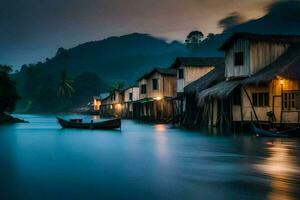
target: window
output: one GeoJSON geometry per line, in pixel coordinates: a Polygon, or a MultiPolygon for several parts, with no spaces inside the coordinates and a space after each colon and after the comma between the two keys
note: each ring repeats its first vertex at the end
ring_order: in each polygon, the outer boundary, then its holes
{"type": "Polygon", "coordinates": [[[153,90],[157,90],[158,88],[158,79],[152,79],[152,88],[153,90]]]}
{"type": "Polygon", "coordinates": [[[296,106],[295,101],[296,103],[295,98],[296,95],[295,92],[286,92],[284,93],[283,94],[283,102],[282,107],[283,105],[283,110],[289,110],[294,109],[296,108],[295,104],[296,106]]]}
{"type": "Polygon", "coordinates": [[[253,93],[252,96],[252,100],[253,106],[260,107],[264,107],[269,106],[269,93],[253,93]]]}
{"type": "Polygon", "coordinates": [[[142,84],[140,90],[141,90],[141,94],[146,94],[147,93],[146,84],[142,84]]]}
{"type": "Polygon", "coordinates": [[[185,69],[182,68],[178,69],[178,79],[184,79],[184,70],[185,69]]]}
{"type": "Polygon", "coordinates": [[[234,59],[234,65],[236,66],[240,66],[244,65],[244,52],[237,52],[236,54],[235,52],[234,59]]]}
{"type": "Polygon", "coordinates": [[[133,99],[133,93],[131,91],[129,94],[129,100],[132,101],[133,99]]]}

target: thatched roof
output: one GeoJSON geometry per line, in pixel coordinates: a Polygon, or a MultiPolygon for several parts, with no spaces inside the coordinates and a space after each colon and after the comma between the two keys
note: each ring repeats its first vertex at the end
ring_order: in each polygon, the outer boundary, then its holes
{"type": "Polygon", "coordinates": [[[292,44],[285,53],[284,53],[277,59],[272,63],[261,70],[252,76],[244,80],[242,84],[255,84],[257,85],[262,84],[266,84],[270,82],[277,76],[279,76],[285,79],[294,80],[300,80],[300,43],[295,43],[297,44],[292,44]]]}
{"type": "Polygon", "coordinates": [[[229,48],[236,40],[241,39],[247,39],[256,41],[260,40],[265,41],[276,42],[293,43],[300,42],[300,35],[283,35],[285,34],[279,35],[272,35],[260,34],[248,33],[236,32],[238,33],[233,33],[233,34],[229,39],[225,41],[221,47],[218,49],[223,51],[229,48]]]}
{"type": "Polygon", "coordinates": [[[224,65],[219,65],[221,66],[218,66],[214,69],[199,79],[191,83],[184,88],[184,92],[187,93],[201,92],[201,91],[210,87],[216,84],[225,80],[224,73],[225,75],[225,69],[224,65]]]}
{"type": "Polygon", "coordinates": [[[220,99],[224,99],[228,97],[234,90],[235,89],[240,85],[241,81],[242,80],[236,80],[232,81],[224,81],[217,84],[209,88],[204,90],[197,94],[198,101],[198,105],[202,105],[207,101],[211,100],[213,98],[220,99]]]}
{"type": "Polygon", "coordinates": [[[142,79],[146,79],[150,77],[152,75],[157,72],[158,73],[164,76],[175,76],[177,75],[177,71],[175,69],[163,68],[155,68],[150,72],[145,74],[137,80],[140,81],[142,79]]]}
{"type": "Polygon", "coordinates": [[[187,66],[191,67],[195,66],[196,67],[215,66],[224,63],[224,58],[220,57],[177,57],[175,61],[171,66],[172,67],[169,67],[174,69],[179,67],[183,65],[183,66],[187,66]]]}

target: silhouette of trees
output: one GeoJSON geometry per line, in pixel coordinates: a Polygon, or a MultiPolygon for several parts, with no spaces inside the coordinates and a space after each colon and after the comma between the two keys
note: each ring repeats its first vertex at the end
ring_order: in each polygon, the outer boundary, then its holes
{"type": "Polygon", "coordinates": [[[199,47],[204,37],[204,34],[202,32],[198,31],[193,31],[189,33],[185,41],[185,43],[188,48],[195,49],[199,47]]]}
{"type": "Polygon", "coordinates": [[[0,65],[0,114],[6,112],[13,112],[15,108],[16,104],[20,97],[19,96],[16,89],[15,82],[10,79],[9,77],[9,73],[12,72],[12,68],[10,66],[4,65],[0,65]]]}
{"type": "Polygon", "coordinates": [[[66,70],[64,70],[61,72],[58,90],[58,97],[63,98],[61,99],[71,98],[75,91],[73,87],[73,80],[72,80],[69,78],[67,73],[66,70]]]}

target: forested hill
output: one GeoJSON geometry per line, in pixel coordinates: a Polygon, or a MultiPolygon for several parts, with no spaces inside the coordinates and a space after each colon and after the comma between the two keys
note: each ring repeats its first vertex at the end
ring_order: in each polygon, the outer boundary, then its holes
{"type": "Polygon", "coordinates": [[[176,41],[169,43],[162,39],[159,39],[146,34],[133,33],[128,35],[117,37],[112,37],[99,41],[95,41],[82,44],[70,49],[59,48],[55,56],[43,62],[22,66],[20,71],[13,76],[16,79],[18,90],[22,98],[18,107],[18,112],[44,112],[66,110],[73,107],[84,106],[94,95],[98,95],[101,92],[106,92],[110,90],[112,85],[118,82],[125,84],[130,84],[138,79],[138,77],[147,72],[155,67],[168,67],[174,61],[177,56],[186,56],[197,55],[198,51],[190,50],[183,44],[176,41]],[[62,103],[61,98],[67,97],[58,97],[59,93],[63,88],[72,93],[70,98],[62,103]],[[70,91],[68,84],[72,85],[74,91],[70,91]]]}
{"type": "Polygon", "coordinates": [[[72,77],[76,76],[83,72],[90,72],[98,75],[103,80],[110,83],[118,81],[132,82],[138,78],[138,76],[153,68],[158,66],[163,67],[168,67],[177,56],[187,55],[188,51],[184,44],[177,42],[169,43],[161,39],[156,38],[146,34],[133,33],[128,35],[117,37],[112,37],[99,41],[88,42],[67,50],[60,48],[55,56],[43,63],[38,64],[52,74],[65,69],[72,77]]]}

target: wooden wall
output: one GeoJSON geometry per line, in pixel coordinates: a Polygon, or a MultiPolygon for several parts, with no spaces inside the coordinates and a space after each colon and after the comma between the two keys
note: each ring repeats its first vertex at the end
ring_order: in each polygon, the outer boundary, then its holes
{"type": "MultiPolygon", "coordinates": [[[[281,115],[281,107],[282,109],[281,100],[281,87],[279,79],[275,79],[267,86],[249,86],[245,87],[246,90],[250,97],[252,102],[252,93],[265,92],[269,92],[269,107],[254,107],[256,113],[258,117],[259,121],[270,121],[267,115],[267,112],[272,111],[273,100],[273,96],[280,96],[274,98],[274,112],[276,120],[276,123],[280,123],[281,115]]],[[[233,121],[242,121],[241,113],[243,116],[243,121],[251,121],[251,114],[252,116],[252,120],[256,120],[254,113],[248,98],[245,92],[241,89],[242,109],[242,114],[240,106],[233,106],[233,121]]],[[[283,112],[282,117],[282,123],[298,123],[298,112],[283,112]]],[[[288,80],[283,80],[283,90],[300,90],[300,82],[288,80]]]]}
{"type": "Polygon", "coordinates": [[[212,66],[198,66],[200,67],[194,66],[181,66],[181,67],[177,69],[177,92],[179,93],[183,92],[184,87],[185,87],[194,81],[197,80],[208,73],[209,72],[215,68],[212,66]],[[178,79],[178,69],[184,69],[184,79],[178,79]]]}
{"type": "Polygon", "coordinates": [[[133,87],[126,89],[124,92],[124,102],[130,102],[131,100],[129,98],[129,94],[131,93],[133,94],[133,98],[132,101],[136,101],[139,100],[139,87],[133,87]]]}
{"type": "Polygon", "coordinates": [[[226,78],[237,77],[245,77],[249,75],[250,73],[250,44],[249,40],[242,39],[238,39],[225,53],[225,76],[226,78]],[[238,52],[244,52],[244,65],[239,66],[235,66],[234,63],[234,54],[238,52]]]}
{"type": "Polygon", "coordinates": [[[142,79],[139,83],[140,89],[142,84],[146,84],[147,86],[147,93],[142,95],[140,90],[140,97],[139,99],[151,98],[162,97],[175,97],[176,93],[176,77],[174,76],[162,76],[162,75],[158,73],[154,73],[152,76],[146,79],[142,79]],[[157,90],[153,90],[152,85],[152,79],[158,79],[158,88],[157,90]]]}
{"type": "Polygon", "coordinates": [[[246,77],[250,76],[254,74],[274,61],[281,55],[286,51],[289,46],[287,43],[270,42],[262,41],[250,41],[246,39],[238,39],[225,53],[225,63],[226,67],[225,72],[225,77],[227,78],[242,77],[246,77]],[[244,52],[244,65],[240,66],[234,66],[234,55],[238,52],[244,52]]]}
{"type": "Polygon", "coordinates": [[[260,70],[274,61],[281,55],[286,51],[289,45],[285,43],[279,43],[260,41],[252,41],[250,45],[250,74],[252,75],[260,70]]]}

